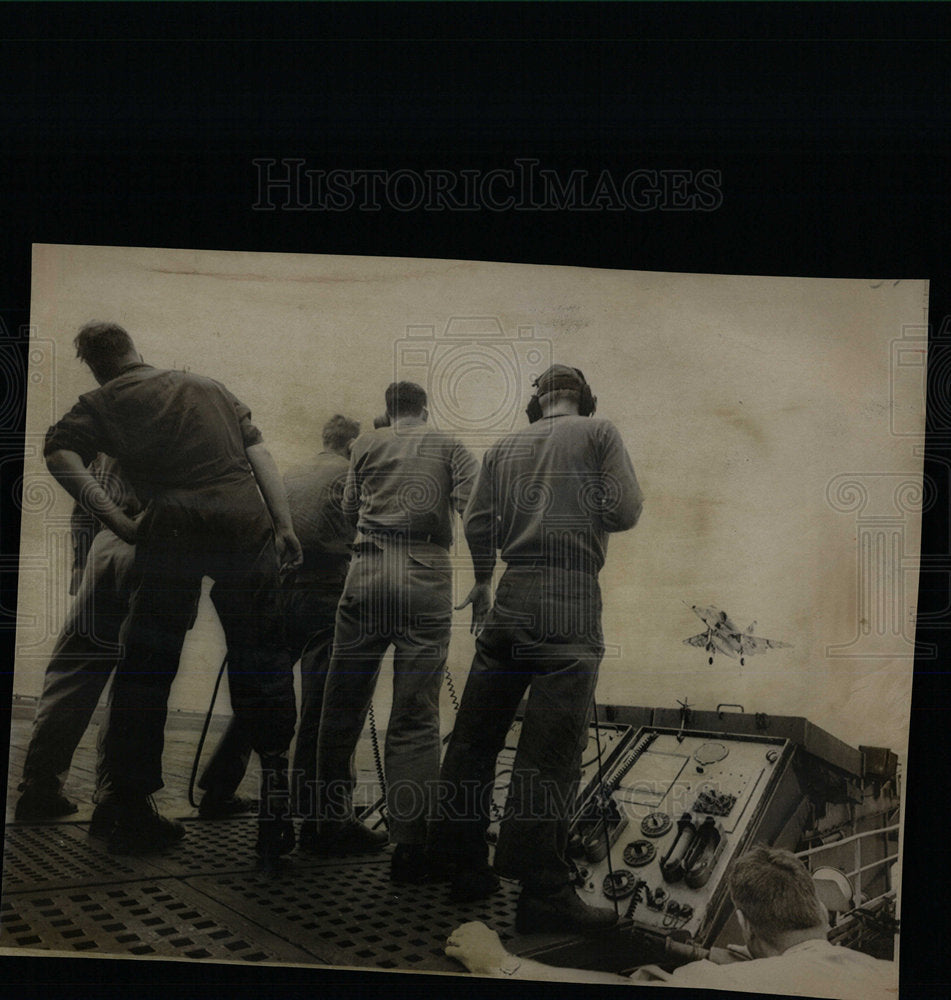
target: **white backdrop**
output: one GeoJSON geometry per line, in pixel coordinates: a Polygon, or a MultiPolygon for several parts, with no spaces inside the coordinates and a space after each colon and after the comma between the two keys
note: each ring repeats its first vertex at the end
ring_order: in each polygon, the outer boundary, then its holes
{"type": "MultiPolygon", "coordinates": [[[[47,473],[41,459],[42,434],[94,381],[74,356],[71,339],[87,320],[112,320],[126,326],[149,364],[183,367],[217,378],[248,404],[282,470],[320,450],[319,427],[335,411],[353,415],[369,429],[391,379],[409,376],[429,387],[434,421],[453,424],[479,455],[494,433],[520,415],[530,393],[527,377],[552,359],[583,368],[599,400],[598,414],[615,422],[627,444],[647,499],[641,522],[633,531],[612,537],[604,573],[606,656],[597,693],[601,703],[672,705],[686,696],[697,709],[735,701],[751,712],[802,715],[850,743],[870,743],[904,751],[909,713],[920,528],[924,359],[927,283],[672,274],[471,262],[40,245],[35,253],[15,693],[38,695],[47,658],[66,609],[68,498],[47,473]],[[755,619],[758,633],[793,645],[740,663],[682,644],[703,626],[685,604],[717,604],[743,628],[755,619]]],[[[173,691],[172,708],[204,710],[224,650],[219,626],[205,599],[173,691]]],[[[449,662],[460,693],[473,651],[465,613],[460,613],[449,662]]],[[[464,596],[472,580],[464,543],[458,549],[457,595],[464,596]]],[[[390,688],[385,670],[375,703],[385,719],[390,688]]]]}

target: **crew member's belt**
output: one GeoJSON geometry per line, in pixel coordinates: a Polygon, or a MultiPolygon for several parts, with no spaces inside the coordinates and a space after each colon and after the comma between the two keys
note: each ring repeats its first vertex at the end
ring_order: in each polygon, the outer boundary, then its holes
{"type": "Polygon", "coordinates": [[[383,531],[375,529],[371,531],[360,531],[361,538],[352,546],[354,551],[365,551],[373,549],[378,549],[380,544],[386,542],[399,544],[416,543],[428,543],[435,544],[448,551],[447,547],[435,535],[403,531],[383,531]]]}
{"type": "Polygon", "coordinates": [[[551,569],[575,572],[580,572],[597,577],[599,571],[587,560],[574,561],[569,559],[552,557],[532,559],[521,559],[509,561],[507,567],[514,570],[531,569],[551,569]]]}

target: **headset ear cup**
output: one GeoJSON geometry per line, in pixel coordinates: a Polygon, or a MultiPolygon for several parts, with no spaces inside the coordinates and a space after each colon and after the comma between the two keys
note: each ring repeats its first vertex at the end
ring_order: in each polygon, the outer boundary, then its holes
{"type": "Polygon", "coordinates": [[[579,414],[582,416],[589,416],[595,414],[597,400],[593,395],[589,384],[585,383],[580,391],[579,408],[579,414]]]}
{"type": "Polygon", "coordinates": [[[526,408],[526,412],[529,422],[533,423],[542,418],[542,409],[537,395],[532,395],[526,408]]]}

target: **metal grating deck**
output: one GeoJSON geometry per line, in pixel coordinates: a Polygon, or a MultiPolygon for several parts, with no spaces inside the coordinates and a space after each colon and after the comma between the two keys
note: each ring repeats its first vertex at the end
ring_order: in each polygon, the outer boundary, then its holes
{"type": "Polygon", "coordinates": [[[8,824],[4,849],[3,901],[0,905],[0,948],[240,962],[286,962],[356,967],[457,972],[460,968],[443,955],[444,940],[453,928],[468,920],[483,920],[510,940],[515,917],[516,887],[508,883],[492,898],[467,905],[449,905],[446,884],[398,887],[389,882],[389,853],[368,858],[327,859],[294,852],[278,873],[267,875],[258,866],[254,850],[256,820],[245,817],[217,822],[187,821],[187,838],[166,853],[142,858],[110,855],[100,841],[88,837],[85,823],[8,824]]]}
{"type": "Polygon", "coordinates": [[[92,887],[45,894],[19,893],[7,897],[0,906],[0,941],[3,945],[101,954],[208,959],[255,962],[270,961],[314,962],[315,954],[298,948],[173,880],[158,880],[113,887],[92,887]]]}
{"type": "MultiPolygon", "coordinates": [[[[186,821],[187,838],[165,853],[139,857],[109,855],[102,842],[87,836],[95,767],[95,726],[91,726],[74,758],[66,791],[79,802],[79,813],[56,822],[35,825],[11,822],[20,763],[30,730],[30,720],[13,719],[0,916],[0,947],[9,953],[150,957],[191,961],[342,966],[382,970],[397,969],[459,973],[462,967],[442,954],[446,936],[463,921],[484,920],[508,941],[513,933],[516,887],[505,882],[499,894],[476,904],[449,906],[447,884],[400,887],[388,882],[389,853],[366,858],[327,859],[294,852],[281,872],[269,876],[260,870],[255,853],[256,819],[250,816],[215,822],[199,821],[185,799],[196,733],[183,726],[166,732],[166,787],[156,798],[162,813],[186,821]]],[[[362,747],[363,777],[372,783],[369,745],[362,747]]],[[[239,792],[255,795],[256,778],[251,768],[239,792]]]]}
{"type": "Polygon", "coordinates": [[[85,824],[57,823],[44,825],[8,825],[5,833],[3,857],[3,899],[8,898],[11,893],[23,891],[32,892],[100,884],[108,882],[160,877],[164,871],[152,863],[154,859],[121,857],[108,854],[97,842],[87,836],[85,824]]]}
{"type": "Polygon", "coordinates": [[[504,882],[502,891],[489,899],[465,905],[447,903],[447,885],[395,886],[388,881],[388,860],[376,860],[342,866],[325,865],[297,870],[292,876],[271,880],[235,875],[195,879],[190,882],[242,914],[262,922],[280,920],[282,936],[304,948],[322,942],[339,956],[335,964],[391,969],[400,968],[459,971],[459,967],[442,954],[447,935],[464,921],[482,920],[499,931],[504,941],[510,938],[515,916],[516,886],[504,882]]]}

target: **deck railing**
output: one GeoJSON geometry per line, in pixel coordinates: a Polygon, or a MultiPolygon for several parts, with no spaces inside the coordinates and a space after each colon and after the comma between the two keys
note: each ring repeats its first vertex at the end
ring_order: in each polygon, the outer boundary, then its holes
{"type": "MultiPolygon", "coordinates": [[[[852,882],[854,893],[854,905],[858,906],[863,902],[872,902],[872,900],[862,900],[862,882],[864,874],[874,869],[885,869],[898,860],[898,850],[874,861],[863,864],[862,845],[869,843],[869,838],[880,838],[900,829],[898,823],[862,832],[825,844],[796,853],[796,856],[805,862],[811,872],[815,866],[815,857],[823,852],[839,851],[845,846],[851,844],[853,848],[852,857],[852,870],[844,873],[852,882]]],[[[888,894],[891,890],[890,884],[888,889],[875,898],[888,894]]]]}

